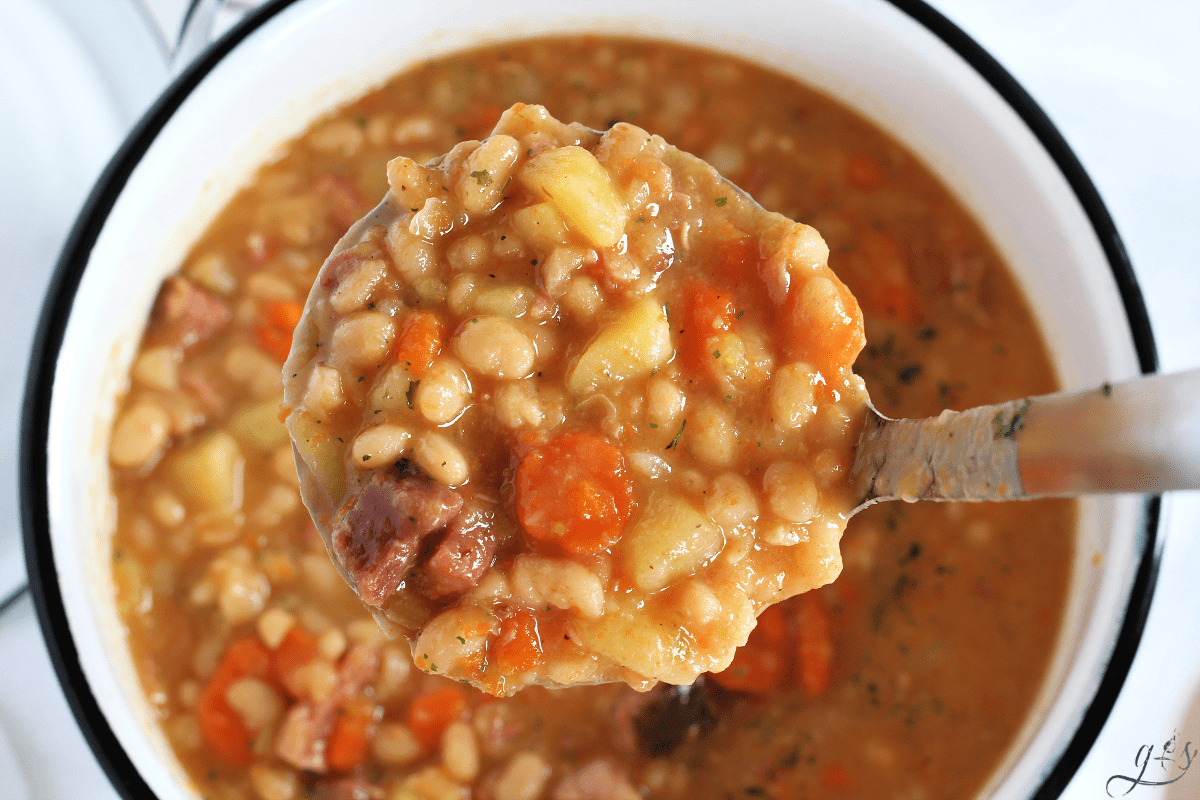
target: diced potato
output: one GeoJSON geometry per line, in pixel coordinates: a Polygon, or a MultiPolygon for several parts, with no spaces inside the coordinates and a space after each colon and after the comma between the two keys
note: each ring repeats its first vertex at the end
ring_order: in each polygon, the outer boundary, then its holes
{"type": "Polygon", "coordinates": [[[610,176],[590,152],[580,147],[571,146],[546,151],[530,159],[519,174],[519,179],[524,185],[550,202],[562,216],[570,228],[580,234],[594,246],[600,248],[611,247],[619,241],[624,232],[628,211],[610,176]]]}
{"type": "Polygon", "coordinates": [[[625,559],[638,590],[645,592],[658,591],[693,573],[701,566],[720,552],[724,545],[724,535],[719,527],[684,498],[666,491],[651,495],[644,512],[625,535],[626,544],[625,559]]]}
{"type": "Polygon", "coordinates": [[[641,300],[616,320],[604,327],[586,349],[567,377],[568,388],[576,395],[587,394],[622,381],[648,376],[654,369],[666,363],[673,353],[668,320],[661,304],[652,296],[641,300]]]}
{"type": "Polygon", "coordinates": [[[669,603],[662,606],[634,607],[639,601],[632,595],[615,598],[600,619],[575,619],[573,625],[582,645],[587,649],[608,658],[640,675],[678,685],[691,684],[701,672],[719,671],[728,666],[737,647],[743,645],[754,624],[753,608],[745,596],[737,593],[725,598],[717,619],[708,623],[701,647],[692,631],[678,623],[677,615],[669,603]]]}
{"type": "Polygon", "coordinates": [[[241,507],[243,496],[244,459],[236,439],[227,432],[217,431],[185,449],[177,455],[173,463],[173,472],[179,487],[187,497],[209,510],[221,513],[231,513],[241,507]]]}
{"type": "Polygon", "coordinates": [[[302,460],[312,472],[319,484],[328,490],[332,501],[336,504],[345,490],[345,478],[342,466],[343,453],[345,445],[327,432],[316,418],[304,411],[294,411],[289,419],[293,442],[302,460]]]}
{"type": "Polygon", "coordinates": [[[551,250],[556,246],[569,244],[569,235],[562,217],[550,202],[531,205],[520,209],[512,213],[512,223],[522,238],[536,247],[546,250],[551,250]]]}
{"type": "Polygon", "coordinates": [[[288,437],[287,430],[278,417],[283,398],[279,397],[240,410],[233,414],[229,424],[230,430],[239,441],[259,450],[270,450],[287,441],[288,437]]]}

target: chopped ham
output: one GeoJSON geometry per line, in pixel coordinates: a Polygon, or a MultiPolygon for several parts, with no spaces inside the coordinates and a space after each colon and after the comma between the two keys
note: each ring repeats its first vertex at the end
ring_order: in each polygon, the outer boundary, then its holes
{"type": "Polygon", "coordinates": [[[228,304],[182,277],[174,276],[165,281],[156,300],[150,319],[151,329],[163,339],[183,348],[188,347],[213,335],[230,321],[232,313],[228,304]]]}
{"type": "Polygon", "coordinates": [[[326,699],[319,703],[308,701],[299,703],[290,709],[281,726],[275,741],[276,755],[293,767],[320,773],[329,771],[326,753],[328,738],[333,730],[339,708],[348,700],[361,694],[366,686],[375,680],[378,673],[380,655],[377,647],[364,644],[356,644],[346,654],[340,663],[334,688],[326,699]]]}
{"type": "Polygon", "coordinates": [[[425,580],[424,591],[431,598],[440,599],[463,594],[476,586],[493,563],[497,547],[497,539],[493,529],[495,514],[491,503],[474,496],[465,505],[463,510],[450,525],[444,538],[438,544],[421,570],[425,580]]]}
{"type": "Polygon", "coordinates": [[[359,265],[371,257],[361,246],[342,252],[330,259],[321,271],[318,280],[322,287],[331,288],[338,286],[344,278],[348,275],[359,265]]]}
{"type": "Polygon", "coordinates": [[[407,476],[397,478],[393,473],[380,471],[363,486],[352,507],[335,522],[332,538],[335,551],[356,582],[359,595],[369,606],[380,607],[399,589],[420,553],[423,540],[433,532],[441,530],[459,515],[463,505],[462,497],[452,490],[423,478],[407,476]]]}

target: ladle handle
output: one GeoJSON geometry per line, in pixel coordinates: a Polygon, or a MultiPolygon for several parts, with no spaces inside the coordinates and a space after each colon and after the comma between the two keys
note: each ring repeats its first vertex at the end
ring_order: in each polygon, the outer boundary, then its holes
{"type": "Polygon", "coordinates": [[[1113,492],[1152,493],[1200,488],[1200,368],[1174,374],[1154,375],[1119,384],[1106,384],[1094,390],[1037,396],[918,420],[890,420],[871,413],[864,428],[854,469],[864,505],[884,499],[1003,500],[1113,492]]]}
{"type": "Polygon", "coordinates": [[[1153,493],[1200,488],[1200,368],[1183,372],[1150,376],[1120,384],[1108,384],[1088,392],[1055,394],[1034,398],[1025,415],[1025,425],[1016,438],[1018,467],[1025,496],[1070,495],[1103,492],[1153,493]]]}

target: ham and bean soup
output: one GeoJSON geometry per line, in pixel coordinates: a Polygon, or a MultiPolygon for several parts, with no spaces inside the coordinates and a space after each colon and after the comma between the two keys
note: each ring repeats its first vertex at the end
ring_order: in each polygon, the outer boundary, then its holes
{"type": "Polygon", "coordinates": [[[816,230],[765,210],[705,164],[628,122],[601,133],[554,120],[543,107],[519,104],[505,112],[489,139],[461,144],[429,167],[401,157],[388,165],[390,223],[371,226],[363,242],[329,259],[318,278],[284,373],[287,423],[301,460],[302,494],[339,565],[366,604],[413,642],[416,666],[505,696],[530,683],[565,685],[620,680],[648,689],[657,681],[690,685],[701,673],[726,669],[764,606],[829,583],[840,572],[839,540],[854,502],[849,472],[866,401],[862,380],[850,369],[865,341],[858,304],[826,264],[828,251],[816,230]]]}
{"type": "Polygon", "coordinates": [[[842,536],[841,446],[867,389],[883,414],[914,417],[1054,390],[1054,377],[1028,307],[976,224],[910,153],[844,108],[784,77],[724,56],[657,42],[589,37],[521,42],[432,60],[319,121],[229,203],[159,293],[114,424],[109,449],[119,513],[112,554],[117,600],[145,693],[199,797],[255,800],[594,800],[847,797],[917,800],[971,797],[1000,761],[1030,708],[1049,658],[1063,606],[1075,516],[1073,503],[882,505],[853,517],[842,536]],[[300,500],[301,475],[282,419],[283,370],[310,288],[321,278],[295,352],[323,352],[289,371],[289,412],[306,481],[330,493],[318,514],[337,561],[300,500]],[[405,217],[321,269],[337,240],[390,189],[405,217]],[[757,228],[740,216],[747,199],[724,183],[695,181],[666,141],[705,159],[778,217],[757,228]],[[689,685],[527,686],[537,678],[688,682],[690,671],[710,670],[689,685]],[[800,320],[831,307],[843,313],[839,335],[810,343],[800,320]],[[374,617],[418,640],[385,637],[374,617]],[[574,216],[592,202],[615,213],[574,216]]]}

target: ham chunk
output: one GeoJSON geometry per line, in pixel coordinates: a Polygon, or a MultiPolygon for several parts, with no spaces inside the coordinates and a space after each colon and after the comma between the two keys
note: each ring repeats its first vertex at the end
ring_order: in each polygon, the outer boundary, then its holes
{"type": "Polygon", "coordinates": [[[380,659],[379,649],[371,645],[357,644],[348,651],[339,665],[335,684],[329,696],[321,702],[306,701],[298,703],[290,709],[281,726],[275,742],[276,755],[294,768],[323,773],[329,770],[326,754],[327,741],[334,728],[339,708],[347,701],[361,694],[368,684],[372,683],[378,674],[380,659]]]}
{"type": "Polygon", "coordinates": [[[230,322],[232,311],[227,303],[182,277],[174,276],[165,281],[156,300],[150,322],[151,329],[160,337],[177,346],[185,348],[210,337],[230,322]]]}
{"type": "Polygon", "coordinates": [[[460,595],[475,587],[494,561],[497,545],[494,529],[494,510],[491,503],[474,496],[465,505],[463,510],[449,526],[446,535],[437,545],[422,569],[425,593],[431,598],[441,599],[460,595]]]}
{"type": "Polygon", "coordinates": [[[332,536],[335,551],[356,582],[359,595],[369,606],[380,607],[399,589],[420,554],[423,540],[431,534],[442,529],[459,515],[463,505],[462,497],[452,490],[423,478],[410,475],[399,477],[389,472],[379,472],[367,482],[351,507],[335,523],[332,536]]]}

